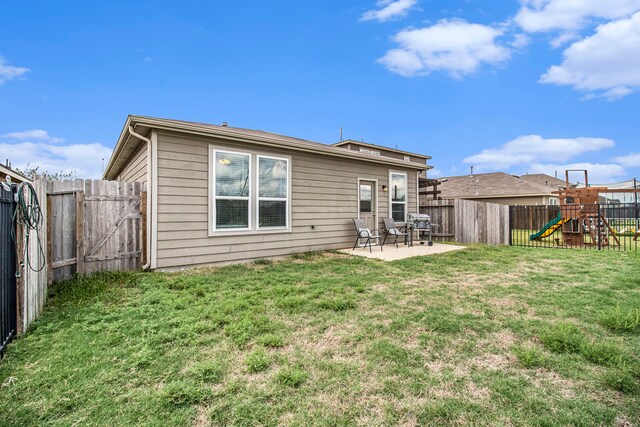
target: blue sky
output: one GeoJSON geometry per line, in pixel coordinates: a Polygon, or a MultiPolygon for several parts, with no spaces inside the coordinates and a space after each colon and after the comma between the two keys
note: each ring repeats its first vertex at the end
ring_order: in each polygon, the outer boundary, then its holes
{"type": "Polygon", "coordinates": [[[0,155],[22,168],[28,162],[50,171],[75,170],[79,176],[100,176],[102,157],[107,161],[127,114],[148,115],[260,129],[327,143],[337,142],[341,125],[345,137],[432,155],[435,175],[465,174],[472,164],[479,173],[500,170],[515,173],[562,172],[567,165],[589,167],[593,182],[612,182],[640,176],[640,0],[538,0],[504,1],[406,0],[326,1],[154,2],[4,2],[0,11],[0,155]]]}

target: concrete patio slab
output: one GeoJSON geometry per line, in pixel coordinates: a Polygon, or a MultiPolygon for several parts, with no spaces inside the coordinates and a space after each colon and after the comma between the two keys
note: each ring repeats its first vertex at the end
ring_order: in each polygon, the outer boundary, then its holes
{"type": "Polygon", "coordinates": [[[344,249],[339,251],[342,253],[387,261],[393,261],[418,256],[424,256],[464,249],[464,246],[460,246],[434,243],[431,247],[424,245],[417,244],[411,247],[401,245],[397,248],[393,245],[385,245],[383,250],[378,246],[373,246],[373,252],[370,252],[368,248],[344,249]]]}

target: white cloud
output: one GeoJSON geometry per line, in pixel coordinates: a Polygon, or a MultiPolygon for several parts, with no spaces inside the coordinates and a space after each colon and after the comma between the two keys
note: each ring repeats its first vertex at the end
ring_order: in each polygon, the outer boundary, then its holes
{"type": "Polygon", "coordinates": [[[27,72],[32,71],[27,68],[7,65],[5,60],[0,56],[0,86],[6,82],[23,77],[27,72]]]}
{"type": "Polygon", "coordinates": [[[565,45],[570,42],[571,42],[580,38],[580,34],[573,32],[565,32],[556,37],[551,40],[550,44],[552,48],[559,48],[565,45]]]}
{"type": "Polygon", "coordinates": [[[525,47],[531,43],[531,38],[528,36],[524,34],[520,33],[521,34],[516,34],[514,35],[514,39],[509,43],[513,48],[517,49],[521,49],[525,47]]]}
{"type": "Polygon", "coordinates": [[[379,0],[376,4],[377,7],[382,9],[365,11],[359,20],[364,21],[375,20],[380,21],[386,21],[395,18],[406,16],[407,12],[417,3],[417,0],[398,0],[394,1],[390,0],[379,0]]]}
{"type": "Polygon", "coordinates": [[[594,35],[581,40],[574,43],[564,51],[562,64],[550,67],[540,80],[541,83],[572,86],[576,89],[585,91],[596,92],[595,96],[611,99],[618,99],[627,95],[640,87],[640,11],[629,18],[622,19],[598,26],[594,35]]]}
{"type": "Polygon", "coordinates": [[[63,145],[58,145],[47,142],[35,142],[25,141],[16,143],[0,142],[0,151],[4,158],[8,158],[14,167],[22,169],[39,167],[40,171],[52,173],[64,172],[68,173],[73,172],[76,177],[85,178],[100,178],[102,173],[102,161],[103,157],[106,164],[112,153],[111,149],[98,143],[63,145]]]}
{"type": "Polygon", "coordinates": [[[399,48],[389,50],[378,62],[383,64],[390,70],[403,76],[426,75],[433,71],[445,71],[454,77],[458,78],[476,71],[483,64],[496,64],[508,59],[511,53],[509,49],[497,43],[496,38],[502,35],[505,30],[500,28],[471,23],[459,19],[443,20],[430,27],[400,31],[392,39],[399,44],[399,48]]]}
{"type": "Polygon", "coordinates": [[[514,166],[531,164],[549,161],[555,161],[566,162],[571,158],[583,153],[597,151],[615,146],[614,141],[609,139],[583,137],[568,139],[564,138],[552,139],[546,139],[538,135],[521,136],[498,147],[486,149],[475,155],[465,158],[464,162],[481,168],[496,170],[507,169],[514,166]]]}
{"type": "Polygon", "coordinates": [[[618,163],[626,167],[640,167],[640,152],[636,152],[638,153],[632,153],[628,155],[624,156],[615,157],[613,160],[618,163]]]}
{"type": "Polygon", "coordinates": [[[20,140],[25,140],[32,139],[52,142],[55,143],[63,142],[65,140],[63,138],[51,137],[46,130],[38,129],[29,130],[20,132],[12,132],[1,136],[4,138],[20,140]]]}
{"type": "Polygon", "coordinates": [[[521,28],[528,32],[573,31],[583,28],[593,20],[611,20],[628,16],[640,9],[640,0],[521,0],[521,7],[514,19],[521,28]]]}
{"type": "MultiPolygon", "coordinates": [[[[589,183],[603,183],[612,182],[628,176],[623,167],[618,164],[605,164],[597,163],[579,162],[581,163],[557,164],[544,164],[538,163],[530,165],[525,172],[534,173],[542,173],[554,176],[555,172],[562,173],[568,169],[577,170],[586,169],[588,172],[589,183]]],[[[581,175],[579,181],[584,179],[581,175]]],[[[572,177],[571,180],[577,180],[572,177]]]]}

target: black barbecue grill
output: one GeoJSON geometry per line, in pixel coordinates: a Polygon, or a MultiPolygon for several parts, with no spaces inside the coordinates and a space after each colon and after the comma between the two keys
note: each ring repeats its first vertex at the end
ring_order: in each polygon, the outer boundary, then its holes
{"type": "Polygon", "coordinates": [[[432,228],[438,225],[431,223],[431,217],[426,214],[409,214],[409,218],[407,222],[407,229],[409,237],[409,245],[413,245],[414,232],[416,232],[419,238],[420,244],[424,244],[425,240],[429,246],[433,246],[432,235],[432,228]]]}

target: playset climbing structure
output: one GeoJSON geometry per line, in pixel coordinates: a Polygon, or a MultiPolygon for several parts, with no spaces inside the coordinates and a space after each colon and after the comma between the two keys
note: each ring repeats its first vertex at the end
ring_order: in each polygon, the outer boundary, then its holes
{"type": "Polygon", "coordinates": [[[596,246],[600,248],[606,246],[621,246],[615,230],[610,226],[605,215],[605,210],[599,208],[599,194],[607,191],[608,187],[589,187],[587,170],[566,170],[566,188],[553,192],[559,195],[560,210],[557,216],[543,227],[539,232],[530,235],[530,240],[538,240],[550,236],[560,229],[562,238],[555,237],[556,245],[571,247],[596,246]],[[584,187],[571,186],[569,180],[569,172],[584,172],[584,187]]]}

